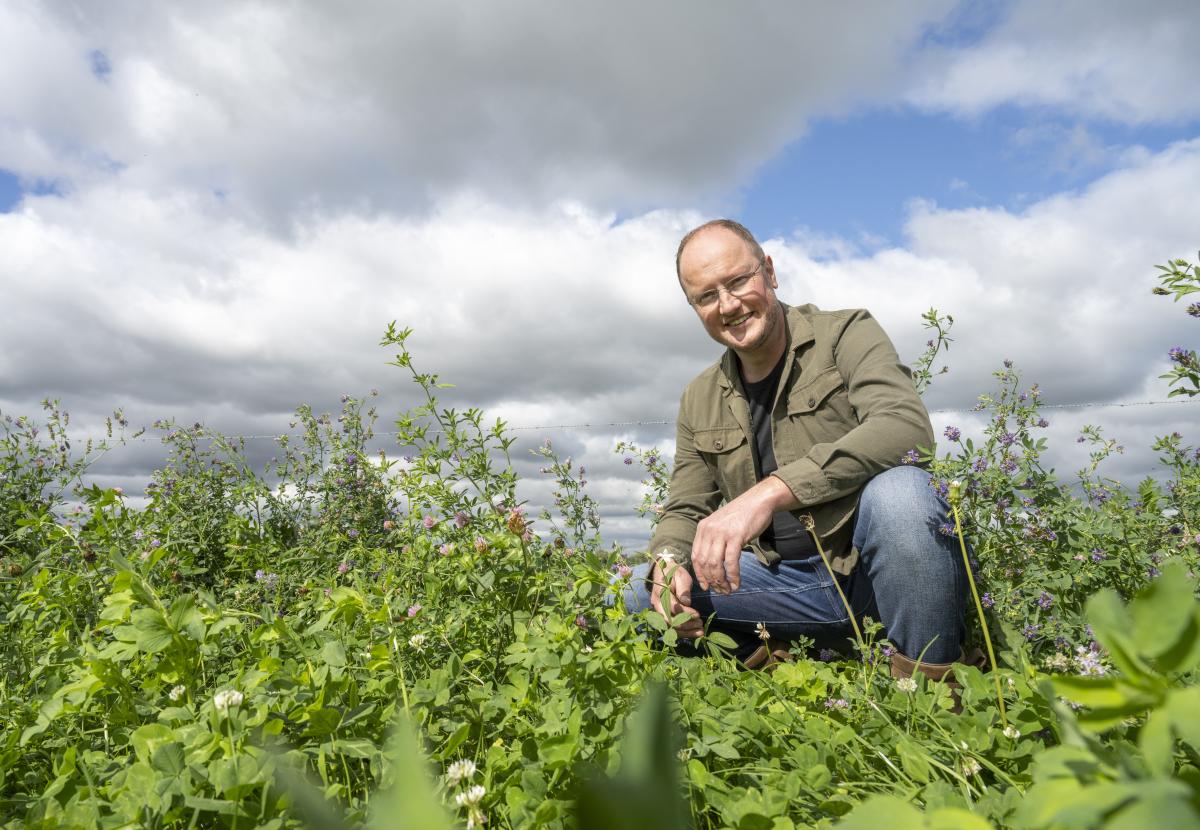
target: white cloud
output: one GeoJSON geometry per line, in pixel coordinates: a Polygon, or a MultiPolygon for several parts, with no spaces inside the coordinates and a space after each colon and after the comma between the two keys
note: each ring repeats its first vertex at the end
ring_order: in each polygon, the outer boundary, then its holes
{"type": "MultiPolygon", "coordinates": [[[[605,425],[673,418],[681,387],[717,352],[679,296],[672,260],[677,239],[700,215],[659,210],[616,223],[612,216],[569,203],[535,211],[468,199],[447,203],[427,218],[351,215],[309,222],[286,241],[226,213],[218,200],[182,195],[156,197],[105,183],[67,197],[28,197],[17,213],[0,215],[1,276],[11,323],[0,332],[0,409],[32,413],[44,395],[63,395],[85,424],[95,424],[112,405],[125,404],[138,424],[166,414],[236,432],[276,433],[298,403],[331,408],[338,394],[380,387],[385,416],[415,399],[404,375],[383,365],[389,356],[375,346],[389,319],[416,328],[410,343],[418,364],[458,386],[445,392],[448,403],[483,405],[516,426],[592,424],[554,439],[591,469],[597,490],[634,496],[627,505],[604,507],[628,528],[637,487],[610,449],[623,434],[647,443],[669,441],[671,427],[605,425]]],[[[1200,186],[1200,141],[1193,140],[1111,173],[1079,193],[1058,195],[1016,214],[998,208],[949,210],[917,203],[908,223],[908,244],[864,255],[799,238],[764,242],[777,263],[783,299],[827,307],[868,306],[909,361],[922,351],[920,313],[932,304],[956,316],[950,374],[938,378],[927,398],[932,407],[968,408],[1003,358],[1012,358],[1051,403],[1162,399],[1166,348],[1194,339],[1194,320],[1148,290],[1156,283],[1153,263],[1195,252],[1193,198],[1200,186]]],[[[549,431],[522,431],[519,463],[533,471],[523,452],[549,431]]],[[[1147,408],[1137,436],[1148,435],[1162,408],[1147,408]]],[[[123,474],[147,471],[149,448],[123,474]]]]}
{"type": "Polygon", "coordinates": [[[795,138],[810,115],[842,110],[893,86],[899,64],[926,24],[948,11],[952,0],[857,5],[637,3],[630,0],[602,4],[486,3],[398,3],[378,0],[344,5],[239,2],[81,5],[8,4],[0,16],[0,165],[28,177],[60,178],[75,182],[118,172],[123,183],[161,195],[183,186],[201,193],[222,191],[232,208],[277,220],[320,209],[429,208],[433,198],[466,189],[505,203],[535,205],[566,199],[625,209],[711,197],[741,183],[744,176],[795,138]],[[107,56],[112,70],[100,78],[91,73],[94,49],[107,56]]]}
{"type": "Polygon", "coordinates": [[[1156,0],[1129,4],[1114,0],[1075,0],[1053,3],[1018,0],[1010,5],[1003,20],[986,30],[978,41],[926,49],[922,56],[923,67],[908,97],[914,104],[975,116],[1006,104],[1049,107],[1079,116],[1132,124],[1185,121],[1200,117],[1200,56],[1194,46],[1200,31],[1200,6],[1189,0],[1156,0]]]}

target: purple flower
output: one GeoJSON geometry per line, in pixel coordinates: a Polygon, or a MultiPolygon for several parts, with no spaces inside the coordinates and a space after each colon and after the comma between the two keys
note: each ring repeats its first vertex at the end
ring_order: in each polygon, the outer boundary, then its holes
{"type": "Polygon", "coordinates": [[[629,579],[633,571],[632,567],[624,564],[621,564],[616,567],[617,574],[619,579],[624,580],[629,579]]]}
{"type": "Polygon", "coordinates": [[[1191,316],[1196,317],[1200,317],[1200,303],[1193,303],[1188,306],[1186,312],[1191,316]]]}
{"type": "Polygon", "coordinates": [[[944,522],[939,525],[938,530],[939,533],[945,536],[951,537],[955,536],[955,529],[953,524],[949,522],[944,522]]]}
{"type": "Polygon", "coordinates": [[[1159,576],[1161,572],[1157,567],[1152,566],[1147,569],[1147,579],[1153,580],[1159,576]]]}
{"type": "Polygon", "coordinates": [[[985,592],[982,596],[980,601],[982,606],[986,609],[991,609],[994,605],[994,600],[990,594],[990,592],[985,592]]]}
{"type": "Polygon", "coordinates": [[[1023,635],[1027,641],[1033,641],[1037,636],[1040,629],[1040,625],[1031,623],[1025,626],[1023,630],[1023,635]]]}
{"type": "Polygon", "coordinates": [[[954,426],[947,426],[944,432],[945,437],[952,441],[958,441],[961,436],[961,430],[954,426]]]}
{"type": "Polygon", "coordinates": [[[151,548],[157,549],[157,548],[161,547],[162,542],[157,539],[152,539],[149,544],[151,548]]]}
{"type": "Polygon", "coordinates": [[[453,553],[453,546],[449,543],[445,543],[440,546],[438,551],[440,556],[446,557],[453,553]]]}
{"type": "Polygon", "coordinates": [[[433,516],[425,515],[422,521],[423,526],[428,530],[432,530],[437,524],[437,520],[433,516]]]}
{"type": "Polygon", "coordinates": [[[907,465],[916,464],[919,460],[919,454],[914,450],[908,450],[901,458],[901,463],[907,465]]]}
{"type": "Polygon", "coordinates": [[[414,604],[409,606],[406,613],[408,618],[413,618],[421,611],[422,607],[420,604],[414,604]]]}
{"type": "Polygon", "coordinates": [[[469,515],[462,511],[455,512],[454,521],[455,527],[461,529],[466,526],[469,520],[469,515]]]}
{"type": "Polygon", "coordinates": [[[632,465],[633,461],[632,457],[628,456],[626,456],[622,462],[626,465],[632,465]]]}
{"type": "Polygon", "coordinates": [[[826,648],[821,648],[818,653],[818,660],[825,662],[831,662],[835,660],[837,655],[833,650],[826,648]]]}
{"type": "Polygon", "coordinates": [[[1188,360],[1188,350],[1181,346],[1177,346],[1170,349],[1168,353],[1171,360],[1178,363],[1183,364],[1188,360]]]}
{"type": "Polygon", "coordinates": [[[133,539],[139,541],[144,538],[144,531],[139,528],[134,531],[133,535],[133,539]]]}
{"type": "Polygon", "coordinates": [[[350,570],[350,566],[348,562],[344,561],[337,566],[337,570],[338,574],[344,575],[350,570]]]}
{"type": "Polygon", "coordinates": [[[348,538],[354,539],[358,537],[359,533],[357,529],[352,528],[347,531],[348,538]]]}
{"type": "Polygon", "coordinates": [[[1044,610],[1050,609],[1053,604],[1053,599],[1052,595],[1044,591],[1043,590],[1037,600],[1037,603],[1040,608],[1044,610]]]}
{"type": "Polygon", "coordinates": [[[654,464],[657,460],[657,455],[651,454],[646,457],[646,462],[649,464],[654,464]]]}
{"type": "Polygon", "coordinates": [[[893,647],[889,645],[883,645],[881,649],[885,657],[892,658],[897,652],[893,647]]]}
{"type": "Polygon", "coordinates": [[[1005,368],[1012,368],[1014,362],[1010,359],[1005,359],[1003,362],[1005,368]]]}
{"type": "Polygon", "coordinates": [[[588,622],[585,616],[581,614],[578,614],[575,620],[575,625],[581,629],[586,629],[588,626],[588,622]]]}
{"type": "Polygon", "coordinates": [[[981,457],[976,458],[972,465],[972,471],[979,473],[984,472],[988,467],[988,463],[987,459],[981,456],[981,457]]]}
{"type": "Polygon", "coordinates": [[[827,709],[834,710],[845,710],[849,708],[849,704],[847,700],[843,698],[834,699],[828,697],[824,704],[827,709]]]}
{"type": "Polygon", "coordinates": [[[266,572],[261,569],[257,569],[254,575],[254,579],[259,582],[265,581],[266,577],[266,572]]]}
{"type": "Polygon", "coordinates": [[[999,439],[1000,443],[1005,446],[1009,446],[1013,444],[1017,437],[1011,432],[1004,432],[999,439]]]}
{"type": "Polygon", "coordinates": [[[1006,456],[1002,462],[1001,467],[1004,472],[1010,474],[1016,471],[1018,467],[1017,462],[1010,456],[1006,456]]]}
{"type": "Polygon", "coordinates": [[[1050,424],[1045,418],[1039,418],[1035,425],[1041,428],[1048,428],[1050,424]]]}

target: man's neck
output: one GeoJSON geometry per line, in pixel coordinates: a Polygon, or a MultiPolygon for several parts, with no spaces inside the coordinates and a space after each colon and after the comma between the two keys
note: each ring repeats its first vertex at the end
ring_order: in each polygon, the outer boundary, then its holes
{"type": "Polygon", "coordinates": [[[778,363],[786,349],[788,339],[786,321],[779,322],[768,341],[752,351],[736,352],[743,381],[751,384],[762,380],[768,376],[778,363]]]}

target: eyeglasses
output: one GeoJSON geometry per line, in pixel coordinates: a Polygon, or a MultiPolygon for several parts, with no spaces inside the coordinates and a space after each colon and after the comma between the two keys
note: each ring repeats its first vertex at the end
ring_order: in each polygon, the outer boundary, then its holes
{"type": "Polygon", "coordinates": [[[689,303],[698,308],[707,311],[712,310],[719,302],[721,290],[735,297],[742,297],[749,293],[753,287],[752,282],[756,274],[761,270],[763,263],[760,262],[753,270],[745,274],[731,278],[718,287],[704,292],[693,299],[689,299],[689,303]]]}

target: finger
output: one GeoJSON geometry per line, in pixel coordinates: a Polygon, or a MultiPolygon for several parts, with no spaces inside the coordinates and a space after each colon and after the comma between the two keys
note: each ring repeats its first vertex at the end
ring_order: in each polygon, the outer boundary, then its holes
{"type": "Polygon", "coordinates": [[[730,586],[732,591],[736,591],[740,584],[740,559],[741,553],[740,546],[731,545],[726,549],[723,565],[730,586]]]}

